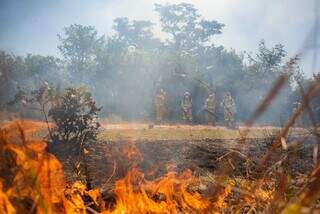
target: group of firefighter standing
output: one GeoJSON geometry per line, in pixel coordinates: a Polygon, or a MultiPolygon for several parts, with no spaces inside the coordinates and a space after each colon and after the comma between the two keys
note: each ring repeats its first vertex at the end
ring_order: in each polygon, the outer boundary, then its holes
{"type": "MultiPolygon", "coordinates": [[[[227,127],[234,128],[235,126],[235,120],[234,116],[236,112],[236,108],[234,99],[232,97],[230,92],[226,92],[220,104],[223,110],[224,116],[224,120],[227,127]]],[[[216,120],[216,116],[215,111],[216,105],[215,94],[211,93],[205,100],[203,106],[204,106],[203,111],[204,109],[204,116],[206,123],[211,125],[215,125],[216,120]]],[[[185,92],[182,98],[181,103],[182,119],[187,123],[192,123],[193,119],[192,110],[192,98],[190,92],[185,92]]],[[[162,122],[166,109],[165,105],[166,99],[166,93],[162,88],[157,94],[155,98],[156,115],[156,119],[158,124],[162,122]]]]}

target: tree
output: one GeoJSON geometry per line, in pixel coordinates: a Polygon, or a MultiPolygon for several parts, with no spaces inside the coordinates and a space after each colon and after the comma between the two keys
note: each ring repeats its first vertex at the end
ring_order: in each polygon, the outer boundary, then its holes
{"type": "MultiPolygon", "coordinates": [[[[241,105],[248,110],[248,103],[250,103],[250,113],[254,109],[270,89],[276,80],[281,75],[289,75],[289,77],[296,73],[298,58],[294,57],[288,60],[286,58],[287,54],[282,44],[277,44],[271,48],[267,47],[264,41],[260,41],[258,52],[254,57],[248,55],[249,63],[246,69],[243,88],[239,92],[241,96],[241,105]]],[[[287,81],[264,115],[262,116],[260,121],[262,121],[279,125],[289,117],[291,112],[287,110],[293,108],[290,98],[292,91],[292,81],[287,81]]]]}
{"type": "Polygon", "coordinates": [[[98,37],[98,34],[94,27],[90,26],[85,26],[77,24],[74,24],[64,28],[64,35],[58,35],[59,39],[61,43],[58,48],[69,64],[69,68],[77,78],[75,79],[82,82],[87,82],[88,78],[85,78],[89,71],[92,71],[92,67],[94,66],[94,61],[96,57],[96,53],[98,49],[103,47],[104,43],[105,43],[104,36],[98,37]]]}
{"type": "Polygon", "coordinates": [[[24,62],[22,57],[16,56],[12,54],[9,54],[4,51],[0,51],[0,110],[1,110],[7,107],[6,103],[10,101],[11,97],[15,95],[17,91],[18,86],[21,86],[23,82],[28,76],[24,69],[24,62]]]}
{"type": "Polygon", "coordinates": [[[273,47],[270,49],[267,48],[265,43],[262,39],[259,44],[259,48],[255,58],[254,58],[249,55],[249,61],[252,63],[253,69],[256,72],[267,73],[278,72],[281,68],[284,58],[287,55],[283,45],[281,44],[277,44],[273,47]]]}
{"type": "Polygon", "coordinates": [[[152,32],[154,24],[152,22],[143,20],[137,20],[129,21],[129,19],[125,17],[119,17],[121,18],[116,18],[114,21],[113,29],[115,30],[115,34],[113,38],[114,39],[118,42],[123,44],[122,45],[126,48],[130,47],[128,46],[133,46],[138,49],[143,48],[153,48],[157,47],[161,44],[160,43],[159,39],[154,38],[153,32],[152,32]]]}
{"type": "Polygon", "coordinates": [[[192,4],[182,3],[178,4],[169,4],[163,5],[159,4],[155,4],[155,9],[159,14],[162,27],[162,30],[170,35],[172,45],[175,51],[180,51],[182,55],[188,53],[190,54],[194,54],[198,48],[205,45],[212,44],[211,38],[215,35],[220,34],[222,29],[225,25],[215,21],[211,21],[202,19],[197,10],[192,4]]]}
{"type": "Polygon", "coordinates": [[[59,59],[52,56],[48,56],[34,55],[28,54],[24,59],[24,65],[25,73],[28,73],[29,78],[27,79],[31,79],[30,88],[34,87],[35,88],[39,87],[40,86],[46,81],[54,83],[59,83],[62,79],[66,78],[60,73],[61,69],[60,61],[59,59]]]}
{"type": "Polygon", "coordinates": [[[250,114],[265,95],[279,75],[286,73],[291,76],[290,81],[284,88],[283,93],[275,103],[276,108],[270,109],[269,115],[261,120],[276,121],[281,113],[292,105],[293,100],[298,100],[297,91],[293,97],[292,78],[298,74],[295,69],[288,69],[294,64],[292,60],[286,63],[286,52],[282,44],[278,44],[273,47],[268,47],[264,41],[259,42],[258,52],[245,60],[244,54],[232,49],[228,50],[221,46],[216,46],[214,42],[215,35],[221,34],[224,25],[216,21],[203,18],[192,4],[181,3],[179,4],[155,4],[155,11],[159,14],[163,33],[167,34],[168,38],[165,42],[156,37],[153,32],[154,24],[147,20],[131,20],[125,17],[115,18],[113,26],[114,34],[106,39],[98,34],[94,27],[75,24],[65,28],[63,33],[59,37],[61,43],[58,47],[63,57],[63,61],[50,56],[30,55],[23,57],[18,57],[5,53],[0,53],[0,96],[1,102],[8,97],[7,90],[12,97],[18,90],[17,99],[25,96],[23,92],[27,90],[33,90],[46,81],[57,83],[63,82],[60,86],[65,87],[69,84],[81,84],[89,88],[96,101],[105,107],[104,115],[116,114],[126,120],[151,119],[153,110],[153,97],[156,91],[161,88],[166,89],[168,96],[167,102],[168,110],[167,115],[169,120],[179,120],[180,116],[179,102],[183,93],[188,90],[193,95],[195,116],[201,109],[205,98],[212,92],[216,92],[217,103],[227,90],[234,96],[238,111],[237,119],[244,121],[250,114]]]}

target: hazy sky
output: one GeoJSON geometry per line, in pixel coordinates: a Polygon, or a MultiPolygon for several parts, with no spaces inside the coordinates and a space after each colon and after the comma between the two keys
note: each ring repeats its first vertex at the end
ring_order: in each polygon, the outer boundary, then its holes
{"type": "MultiPolygon", "coordinates": [[[[181,1],[175,0],[57,0],[0,0],[0,48],[18,54],[23,54],[30,53],[48,55],[57,55],[58,51],[56,47],[58,43],[57,34],[62,32],[63,27],[76,23],[95,26],[100,34],[112,35],[112,20],[120,16],[126,16],[132,19],[151,19],[154,23],[158,21],[157,13],[153,12],[154,7],[154,3],[174,3],[185,2],[194,4],[205,18],[210,19],[214,19],[226,25],[221,35],[217,36],[215,40],[217,44],[222,44],[228,49],[233,48],[239,51],[245,51],[252,52],[256,51],[258,42],[263,38],[269,46],[278,43],[284,44],[290,56],[294,54],[302,47],[314,24],[314,6],[316,0],[270,0],[266,1],[256,0],[185,0],[181,1]]],[[[303,67],[306,72],[311,73],[311,54],[308,54],[303,61],[303,67]]],[[[318,69],[320,63],[318,58],[318,69]]]]}

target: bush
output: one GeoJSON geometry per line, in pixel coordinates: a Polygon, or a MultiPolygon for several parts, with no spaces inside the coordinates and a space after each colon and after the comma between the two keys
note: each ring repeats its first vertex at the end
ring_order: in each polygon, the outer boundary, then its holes
{"type": "Polygon", "coordinates": [[[55,130],[52,134],[52,141],[57,142],[74,143],[79,144],[81,149],[83,144],[93,141],[95,141],[97,136],[100,125],[97,119],[98,112],[102,109],[98,108],[92,98],[91,93],[87,91],[83,86],[78,88],[67,88],[63,94],[57,96],[53,103],[48,113],[49,117],[53,120],[56,126],[55,130]]]}

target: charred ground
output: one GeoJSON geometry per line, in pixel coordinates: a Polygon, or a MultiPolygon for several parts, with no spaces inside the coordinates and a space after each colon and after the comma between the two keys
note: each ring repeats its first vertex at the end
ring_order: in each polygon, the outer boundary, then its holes
{"type": "MultiPolygon", "coordinates": [[[[107,125],[105,130],[100,134],[98,142],[90,146],[88,155],[89,173],[94,179],[94,184],[96,187],[101,186],[107,177],[113,174],[113,181],[125,176],[126,171],[131,167],[136,166],[145,172],[160,170],[159,175],[164,172],[168,165],[172,164],[176,166],[179,171],[186,169],[191,169],[196,173],[213,173],[224,160],[230,160],[233,153],[240,154],[238,158],[230,162],[223,163],[232,167],[232,175],[255,177],[261,176],[256,173],[260,158],[265,154],[275,139],[275,134],[279,132],[279,129],[275,127],[262,128],[262,127],[253,128],[244,148],[242,146],[240,140],[241,130],[232,130],[220,127],[200,126],[171,125],[155,126],[151,128],[146,124],[115,124],[111,125],[107,125]],[[131,155],[125,152],[126,149],[133,150],[131,155]]],[[[278,167],[274,164],[280,164],[279,160],[281,156],[289,155],[288,168],[290,165],[289,173],[294,176],[300,173],[307,173],[312,167],[312,158],[313,140],[306,130],[301,128],[297,128],[293,130],[292,135],[288,140],[289,150],[280,150],[274,153],[272,159],[266,168],[278,167]]],[[[67,145],[60,144],[54,148],[54,152],[64,165],[70,181],[72,181],[72,175],[74,168],[72,161],[72,157],[68,152],[67,145]]]]}

